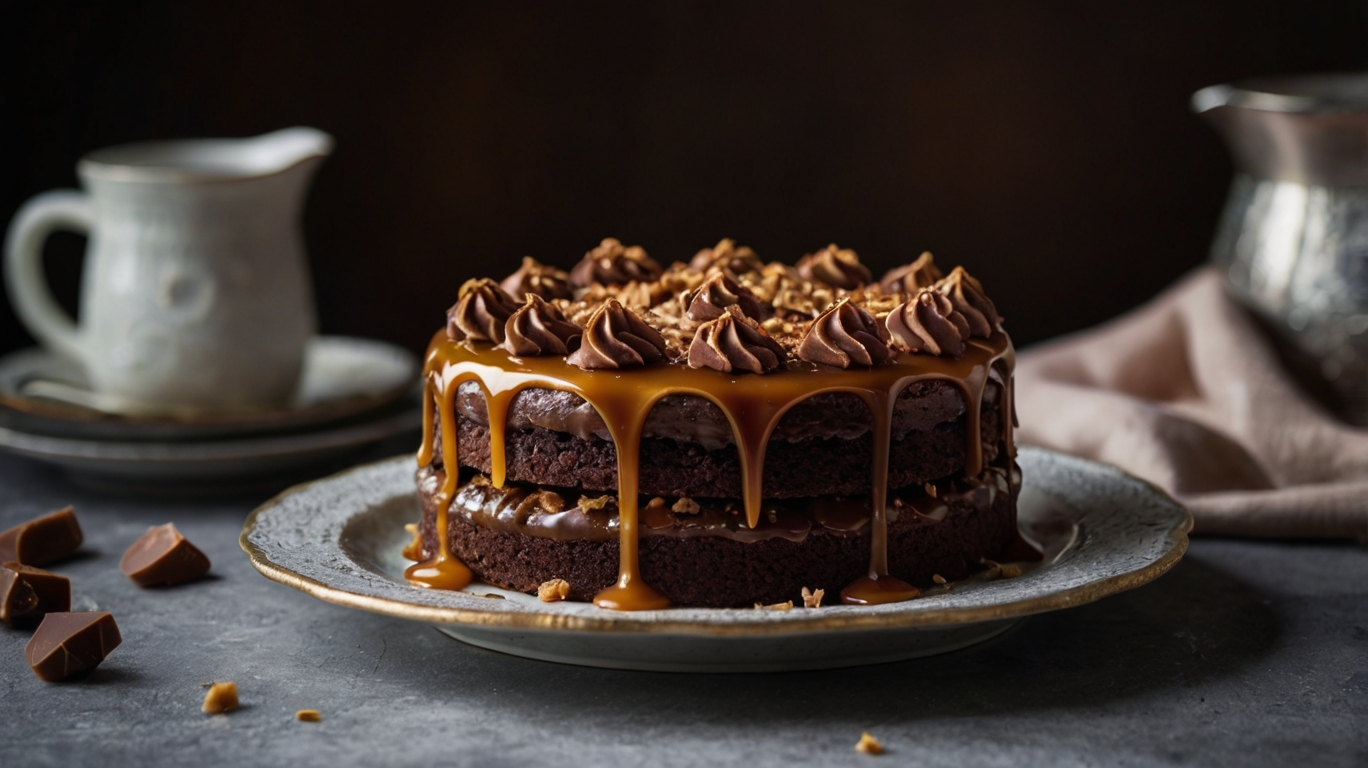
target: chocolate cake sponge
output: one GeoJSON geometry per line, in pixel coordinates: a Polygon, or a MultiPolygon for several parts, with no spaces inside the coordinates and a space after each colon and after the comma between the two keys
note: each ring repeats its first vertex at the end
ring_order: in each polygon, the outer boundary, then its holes
{"type": "MultiPolygon", "coordinates": [[[[763,486],[767,498],[869,494],[872,451],[868,409],[856,399],[857,408],[843,407],[841,415],[864,433],[856,437],[810,437],[800,441],[770,440],[766,451],[763,486]]],[[[534,426],[510,417],[505,437],[506,477],[511,481],[607,492],[618,488],[616,451],[612,442],[590,434],[587,438],[534,426]]],[[[648,495],[735,498],[742,494],[742,477],[735,445],[726,444],[712,450],[685,440],[646,437],[641,441],[639,491],[648,495]]],[[[896,489],[949,476],[964,470],[967,451],[963,402],[956,391],[954,403],[938,402],[938,411],[908,419],[902,434],[895,431],[889,458],[889,487],[896,489]]],[[[487,473],[491,472],[490,437],[484,412],[482,396],[475,394],[479,408],[470,408],[475,418],[458,417],[460,465],[487,473]]],[[[985,388],[980,427],[984,463],[996,460],[1002,427],[997,406],[1002,389],[992,381],[985,388]]],[[[440,427],[434,430],[434,463],[441,464],[440,427]]],[[[906,411],[916,410],[917,396],[905,396],[906,411]]],[[[805,424],[807,433],[817,432],[805,424]]],[[[720,412],[715,417],[726,424],[720,412]]]]}
{"type": "MultiPolygon", "coordinates": [[[[812,439],[794,443],[771,441],[766,452],[763,485],[766,497],[779,498],[866,494],[870,491],[871,438],[868,434],[854,439],[812,439]]],[[[616,452],[612,442],[584,439],[539,428],[507,431],[505,438],[506,476],[511,481],[610,492],[617,490],[616,452]]],[[[663,438],[643,439],[640,454],[639,491],[649,495],[718,498],[738,498],[741,494],[742,478],[735,446],[709,451],[696,444],[663,438]]],[[[964,419],[960,417],[927,430],[914,431],[891,444],[889,486],[894,489],[950,476],[964,469],[966,446],[964,419]]],[[[460,464],[487,473],[491,471],[489,428],[462,418],[459,423],[460,464]]],[[[1000,432],[996,409],[985,408],[981,425],[984,460],[996,460],[999,446],[992,438],[1000,432]]]]}
{"type": "MultiPolygon", "coordinates": [[[[799,542],[777,536],[755,541],[740,541],[722,536],[688,536],[677,530],[654,530],[645,525],[640,543],[641,575],[675,605],[718,607],[750,607],[755,603],[801,602],[801,589],[825,589],[832,603],[841,588],[869,571],[870,532],[867,524],[854,531],[837,531],[816,524],[799,542]]],[[[930,584],[934,574],[953,581],[981,569],[979,558],[1003,552],[1016,538],[1015,507],[1020,474],[993,467],[978,481],[947,483],[940,495],[946,513],[938,520],[906,511],[888,524],[889,574],[913,584],[930,584]]],[[[619,539],[552,538],[476,523],[455,504],[449,518],[449,545],[452,552],[490,584],[525,592],[535,592],[541,583],[557,577],[569,582],[571,599],[587,601],[618,578],[619,539]]],[[[416,475],[423,511],[421,526],[425,553],[437,551],[435,492],[443,475],[440,469],[424,468],[416,475]]]]}

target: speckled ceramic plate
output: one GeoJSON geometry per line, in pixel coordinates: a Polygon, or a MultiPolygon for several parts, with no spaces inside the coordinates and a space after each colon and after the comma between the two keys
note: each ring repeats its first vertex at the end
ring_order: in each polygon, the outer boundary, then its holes
{"type": "Polygon", "coordinates": [[[676,608],[642,612],[609,612],[585,603],[543,603],[533,597],[476,583],[460,593],[416,588],[404,582],[401,549],[409,538],[402,526],[419,517],[412,457],[396,457],[291,489],[256,510],[247,520],[240,541],[256,568],[268,577],[333,603],[429,623],[467,643],[519,656],[566,663],[628,669],[713,672],[770,671],[840,667],[893,661],[955,650],[992,638],[1027,616],[1090,602],[1147,583],[1172,567],[1185,552],[1192,519],[1186,510],[1158,489],[1113,467],[1024,446],[1019,455],[1025,481],[1018,512],[1023,535],[1044,547],[1044,561],[1022,565],[1018,578],[972,579],[931,590],[915,601],[875,606],[826,606],[816,609],[769,610],[676,608]]]}

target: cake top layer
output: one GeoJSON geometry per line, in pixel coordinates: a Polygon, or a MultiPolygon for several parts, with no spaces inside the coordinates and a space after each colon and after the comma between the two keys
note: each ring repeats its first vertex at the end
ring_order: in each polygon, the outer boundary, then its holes
{"type": "Polygon", "coordinates": [[[588,253],[569,273],[526,257],[520,269],[500,282],[481,278],[465,282],[448,314],[447,336],[454,341],[491,343],[518,357],[562,356],[571,364],[587,370],[635,368],[655,364],[708,368],[728,373],[771,373],[799,361],[842,368],[885,366],[905,354],[960,357],[970,338],[989,338],[1002,321],[979,282],[960,267],[943,275],[928,252],[875,282],[854,251],[831,245],[803,257],[796,265],[761,261],[751,249],[726,240],[698,252],[689,263],[678,262],[662,268],[639,246],[625,246],[610,237],[588,253]]]}

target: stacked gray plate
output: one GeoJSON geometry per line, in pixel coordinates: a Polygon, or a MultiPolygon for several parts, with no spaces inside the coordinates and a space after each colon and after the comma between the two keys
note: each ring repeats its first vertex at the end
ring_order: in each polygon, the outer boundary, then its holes
{"type": "Polygon", "coordinates": [[[91,390],[80,366],[45,349],[27,349],[0,358],[0,450],[60,467],[82,484],[122,492],[178,495],[252,490],[284,483],[335,465],[366,446],[420,429],[421,408],[415,388],[419,366],[416,357],[404,349],[382,342],[355,338],[319,336],[310,343],[298,392],[292,403],[281,409],[244,414],[182,416],[140,413],[121,408],[91,390]]]}

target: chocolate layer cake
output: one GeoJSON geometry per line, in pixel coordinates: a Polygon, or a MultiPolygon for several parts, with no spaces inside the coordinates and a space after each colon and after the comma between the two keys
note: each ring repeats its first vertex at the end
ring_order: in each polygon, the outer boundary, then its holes
{"type": "Polygon", "coordinates": [[[409,579],[422,586],[461,588],[474,576],[503,587],[565,598],[621,609],[783,603],[820,589],[853,604],[916,597],[916,585],[962,577],[1015,542],[1018,474],[1013,463],[1010,341],[981,285],[960,267],[943,276],[928,254],[875,282],[853,252],[829,246],[791,265],[761,262],[752,251],[727,241],[664,269],[641,250],[608,239],[567,273],[529,259],[504,281],[468,280],[428,350],[425,432],[417,479],[424,512],[409,579]]]}

